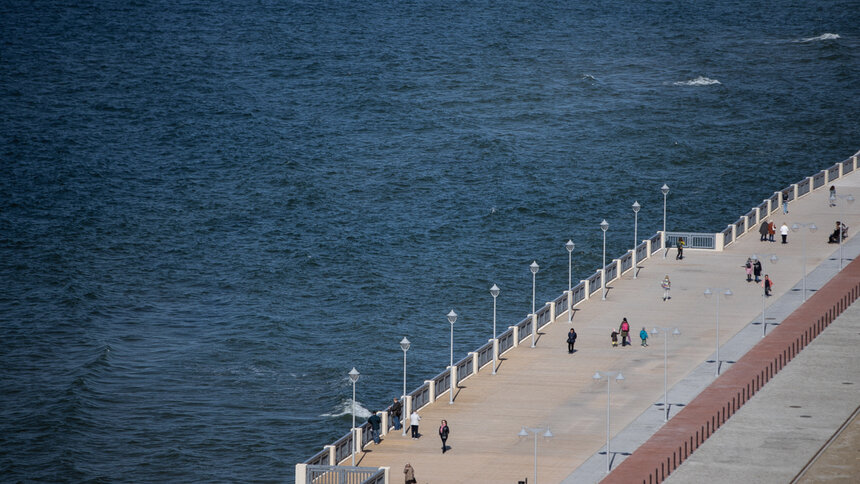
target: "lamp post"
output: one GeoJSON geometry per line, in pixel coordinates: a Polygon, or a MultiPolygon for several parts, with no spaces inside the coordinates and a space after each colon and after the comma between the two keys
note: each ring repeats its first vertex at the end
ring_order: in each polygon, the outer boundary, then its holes
{"type": "Polygon", "coordinates": [[[539,265],[534,260],[529,267],[533,277],[532,311],[531,313],[533,318],[532,327],[532,336],[531,347],[534,348],[535,347],[535,343],[537,328],[537,324],[535,316],[535,293],[536,275],[539,269],[539,265]]]}
{"type": "Polygon", "coordinates": [[[534,480],[535,484],[537,484],[537,449],[538,433],[543,432],[543,437],[548,438],[554,437],[549,428],[527,428],[523,426],[521,430],[517,435],[522,438],[528,437],[529,432],[534,434],[534,480]]]}
{"type": "Polygon", "coordinates": [[[663,212],[663,237],[664,259],[667,255],[666,247],[665,247],[667,239],[666,234],[666,222],[667,216],[666,218],[667,208],[667,196],[670,190],[667,184],[664,183],[662,187],[661,186],[661,191],[664,197],[663,212]]]}
{"type": "Polygon", "coordinates": [[[353,442],[352,449],[352,466],[355,467],[355,459],[356,449],[359,444],[356,438],[355,410],[356,400],[356,383],[359,378],[360,374],[354,366],[348,374],[353,386],[352,411],[352,438],[353,442]]]}
{"type": "MultiPolygon", "coordinates": [[[[802,268],[803,272],[802,277],[802,301],[806,301],[806,233],[804,232],[802,237],[803,247],[803,261],[802,268]]],[[[811,222],[806,223],[795,223],[791,226],[791,230],[796,233],[802,228],[807,228],[809,233],[813,233],[817,231],[817,226],[811,222]]]]}
{"type": "MultiPolygon", "coordinates": [[[[719,340],[719,304],[720,298],[718,294],[716,298],[716,356],[715,360],[716,364],[715,376],[719,376],[720,368],[720,362],[719,351],[720,347],[719,340]]],[[[732,291],[728,288],[716,288],[712,291],[720,293],[727,299],[733,295],[732,291]]],[[[711,288],[707,288],[703,293],[705,298],[708,299],[713,295],[711,288]]]]}
{"type": "MultiPolygon", "coordinates": [[[[403,392],[401,400],[401,405],[405,401],[406,391],[406,354],[410,347],[410,342],[405,336],[399,343],[401,348],[403,352],[403,392]]],[[[404,411],[402,414],[403,426],[403,436],[406,436],[407,432],[406,420],[407,416],[404,411]]]]}
{"type": "Polygon", "coordinates": [[[611,378],[614,374],[616,383],[620,383],[625,379],[619,370],[618,372],[596,372],[592,377],[597,383],[605,378],[607,382],[607,398],[606,421],[606,472],[609,473],[611,469],[610,446],[610,419],[611,397],[611,378]]]}
{"type": "MultiPolygon", "coordinates": [[[[842,271],[843,257],[843,247],[842,224],[844,223],[845,211],[845,204],[840,204],[840,210],[841,214],[839,224],[839,245],[840,249],[839,266],[839,270],[842,271]]],[[[838,195],[837,197],[846,201],[849,206],[854,203],[855,199],[851,193],[846,195],[838,195]]]]}
{"type": "Polygon", "coordinates": [[[603,263],[601,271],[602,300],[606,300],[606,289],[605,285],[606,279],[605,269],[606,265],[606,233],[608,229],[609,225],[605,219],[600,223],[600,227],[603,233],[603,263]]]}
{"type": "MultiPolygon", "coordinates": [[[[453,309],[447,314],[448,321],[450,324],[450,356],[449,375],[452,368],[453,368],[453,346],[454,342],[453,337],[453,330],[454,324],[457,319],[457,315],[453,309]]],[[[454,389],[457,383],[452,379],[449,386],[449,404],[453,404],[453,397],[454,389]]]]}
{"type": "MultiPolygon", "coordinates": [[[[766,333],[766,292],[763,287],[762,294],[762,310],[761,323],[763,330],[762,337],[765,337],[766,333]]],[[[760,257],[767,258],[772,264],[776,264],[779,260],[778,256],[774,254],[767,254],[760,257]]],[[[759,259],[758,255],[754,254],[750,257],[754,261],[759,259]]]]}
{"type": "MultiPolygon", "coordinates": [[[[493,343],[495,347],[496,343],[496,306],[497,298],[500,292],[500,290],[496,284],[492,284],[494,285],[490,288],[490,292],[493,298],[493,343]]],[[[493,356],[494,354],[493,367],[492,374],[495,375],[497,367],[497,352],[494,347],[493,356]]]]}
{"type": "Polygon", "coordinates": [[[634,213],[634,235],[633,258],[633,279],[637,279],[637,267],[636,248],[638,244],[638,213],[641,207],[636,200],[632,206],[634,213]]]}
{"type": "Polygon", "coordinates": [[[667,384],[668,362],[668,336],[670,332],[673,336],[677,336],[681,334],[678,328],[660,327],[654,327],[651,333],[655,335],[659,334],[661,331],[664,335],[664,401],[663,401],[665,413],[664,414],[664,422],[668,422],[669,414],[668,389],[667,384]]]}
{"type": "Polygon", "coordinates": [[[568,323],[570,323],[572,318],[572,299],[571,295],[572,287],[572,253],[575,247],[575,245],[572,240],[568,240],[568,241],[565,245],[569,255],[569,274],[568,283],[568,323]]]}

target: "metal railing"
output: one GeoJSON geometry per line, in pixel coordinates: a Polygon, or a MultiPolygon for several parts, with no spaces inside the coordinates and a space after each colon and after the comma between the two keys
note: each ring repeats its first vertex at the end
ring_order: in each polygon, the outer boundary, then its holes
{"type": "Polygon", "coordinates": [[[342,437],[333,444],[335,452],[335,463],[340,463],[351,455],[352,451],[353,443],[353,436],[352,432],[350,432],[343,437],[342,437]]]}
{"type": "Polygon", "coordinates": [[[617,263],[614,260],[604,267],[605,277],[605,283],[607,284],[612,281],[618,277],[617,263]]]}
{"type": "Polygon", "coordinates": [[[451,385],[451,375],[449,370],[445,370],[433,379],[434,383],[434,399],[438,399],[441,394],[450,389],[451,385]]]}
{"type": "Polygon", "coordinates": [[[425,382],[414,391],[410,394],[412,401],[412,408],[417,410],[428,404],[430,401],[430,389],[429,384],[425,382]]]}
{"type": "Polygon", "coordinates": [[[529,314],[524,320],[517,324],[519,334],[518,334],[520,343],[522,341],[530,335],[532,330],[532,318],[529,314]]]}
{"type": "Polygon", "coordinates": [[[659,251],[663,248],[660,244],[661,237],[659,233],[658,233],[654,235],[649,239],[649,240],[651,244],[651,253],[653,254],[659,251]]]}
{"type": "Polygon", "coordinates": [[[746,229],[744,221],[744,219],[742,218],[740,219],[734,223],[735,227],[735,233],[736,237],[740,237],[741,235],[745,233],[746,229]]]}
{"type": "Polygon", "coordinates": [[[760,217],[760,219],[758,217],[755,223],[757,224],[759,220],[763,220],[769,215],[769,213],[767,209],[768,203],[767,199],[760,204],[756,207],[759,211],[760,217]]]}
{"type": "Polygon", "coordinates": [[[468,377],[472,375],[473,369],[473,356],[474,355],[470,354],[455,364],[457,369],[457,380],[458,384],[468,377]]]}
{"type": "Polygon", "coordinates": [[[585,299],[585,283],[581,282],[572,287],[572,301],[571,306],[574,306],[585,299]]]}
{"type": "Polygon", "coordinates": [[[537,328],[539,329],[546,325],[550,323],[551,309],[550,305],[546,304],[545,306],[537,310],[537,328]]]}
{"type": "Polygon", "coordinates": [[[751,229],[755,226],[758,221],[758,220],[755,209],[751,209],[745,216],[747,217],[748,221],[748,225],[751,229]]]}
{"type": "Polygon", "coordinates": [[[822,187],[825,183],[825,179],[827,171],[823,169],[822,171],[814,175],[813,177],[812,190],[822,187]]]}
{"type": "Polygon", "coordinates": [[[305,462],[306,464],[311,465],[328,465],[330,456],[330,452],[327,447],[320,452],[316,454],[305,462]]]}
{"type": "Polygon", "coordinates": [[[772,213],[778,209],[780,208],[779,205],[779,195],[778,193],[774,193],[768,200],[770,201],[771,209],[770,213],[772,213]]]}
{"type": "Polygon", "coordinates": [[[498,336],[499,342],[499,355],[510,349],[514,347],[514,342],[513,329],[510,328],[498,336]]]}
{"type": "Polygon", "coordinates": [[[670,246],[677,246],[677,242],[678,238],[683,238],[685,243],[685,248],[696,249],[716,249],[716,234],[710,233],[675,232],[667,232],[667,239],[670,246]]]}
{"type": "Polygon", "coordinates": [[[799,198],[805,195],[810,192],[810,182],[809,178],[805,178],[805,179],[797,183],[797,192],[799,198]]]}
{"type": "Polygon", "coordinates": [[[492,342],[488,342],[488,343],[477,349],[476,351],[478,362],[478,367],[479,369],[493,360],[493,346],[492,342]]]}
{"type": "Polygon", "coordinates": [[[635,247],[637,264],[648,257],[647,248],[647,242],[643,242],[635,247]]]}
{"type": "Polygon", "coordinates": [[[567,311],[568,307],[568,295],[567,291],[564,291],[561,296],[560,296],[554,301],[555,305],[555,312],[557,318],[560,313],[561,314],[567,311]]]}
{"type": "Polygon", "coordinates": [[[828,179],[832,181],[838,178],[839,178],[839,169],[840,163],[838,163],[831,167],[827,170],[828,174],[828,179]]]}
{"type": "Polygon", "coordinates": [[[633,264],[633,251],[629,251],[623,255],[620,259],[621,267],[621,272],[622,274],[631,268],[633,264]]]}
{"type": "Polygon", "coordinates": [[[601,272],[599,271],[594,274],[588,278],[589,290],[590,294],[593,294],[601,289],[601,272]]]}
{"type": "Polygon", "coordinates": [[[385,470],[380,468],[343,466],[313,465],[308,464],[306,468],[306,482],[310,484],[382,484],[384,481],[385,470]]]}
{"type": "Polygon", "coordinates": [[[728,246],[730,243],[734,242],[733,235],[732,225],[729,225],[728,227],[721,232],[723,234],[724,238],[724,246],[728,246]]]}
{"type": "Polygon", "coordinates": [[[848,159],[848,160],[842,162],[843,170],[842,168],[843,176],[853,171],[854,169],[854,164],[852,159],[848,159]]]}

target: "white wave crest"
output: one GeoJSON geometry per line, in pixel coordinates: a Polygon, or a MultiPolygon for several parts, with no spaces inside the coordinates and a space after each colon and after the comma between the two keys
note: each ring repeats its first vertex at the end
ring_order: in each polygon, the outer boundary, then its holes
{"type": "MultiPolygon", "coordinates": [[[[352,400],[350,399],[343,400],[329,413],[322,414],[321,417],[338,417],[352,414],[352,400]]],[[[368,418],[371,414],[370,410],[361,405],[362,402],[356,401],[355,413],[355,417],[364,419],[368,418]]]]}
{"type": "Polygon", "coordinates": [[[701,76],[691,80],[675,82],[674,81],[673,85],[682,86],[703,86],[717,84],[721,84],[720,81],[701,76]]]}
{"type": "Polygon", "coordinates": [[[839,34],[825,33],[815,37],[804,38],[795,42],[804,42],[802,43],[811,42],[829,40],[835,40],[840,38],[839,34]]]}

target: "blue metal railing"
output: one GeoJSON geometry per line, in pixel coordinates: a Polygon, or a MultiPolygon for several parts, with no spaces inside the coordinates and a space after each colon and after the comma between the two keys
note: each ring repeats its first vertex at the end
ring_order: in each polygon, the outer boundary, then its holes
{"type": "Polygon", "coordinates": [[[601,289],[601,274],[599,271],[594,274],[588,278],[589,290],[590,294],[593,294],[601,289]]]}
{"type": "Polygon", "coordinates": [[[499,352],[500,354],[514,347],[513,329],[509,328],[499,336],[499,352]]]}
{"type": "Polygon", "coordinates": [[[822,170],[822,171],[814,175],[813,178],[812,189],[814,190],[823,186],[825,182],[826,170],[822,170]]]}
{"type": "Polygon", "coordinates": [[[805,178],[805,179],[797,183],[797,189],[798,197],[803,196],[810,192],[810,182],[809,178],[805,178]]]}

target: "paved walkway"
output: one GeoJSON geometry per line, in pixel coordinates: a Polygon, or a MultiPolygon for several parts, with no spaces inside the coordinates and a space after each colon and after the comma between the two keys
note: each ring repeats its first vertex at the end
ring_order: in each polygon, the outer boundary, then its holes
{"type": "MultiPolygon", "coordinates": [[[[803,261],[802,234],[791,233],[788,244],[760,242],[754,230],[722,252],[686,250],[684,261],[654,257],[643,262],[637,280],[629,274],[613,284],[606,301],[594,298],[577,307],[573,322],[579,334],[576,354],[566,352],[566,313],[543,330],[536,348],[520,347],[505,354],[496,376],[485,370],[464,381],[450,406],[445,397],[421,411],[423,437],[417,441],[390,433],[381,445],[369,445],[358,466],[391,466],[394,483],[406,462],[411,462],[420,483],[513,482],[527,478],[534,483],[534,439],[516,437],[521,427],[551,427],[554,438],[538,440],[538,481],[543,482],[597,482],[605,472],[606,409],[607,383],[595,383],[591,378],[595,371],[624,371],[624,384],[612,383],[611,433],[614,465],[662,424],[661,407],[654,404],[663,400],[663,356],[662,337],[651,339],[649,348],[640,347],[635,336],[643,326],[678,326],[683,334],[670,341],[668,379],[673,413],[714,379],[716,296],[706,300],[701,294],[705,288],[731,288],[735,296],[720,302],[720,342],[726,341],[719,354],[724,369],[760,337],[761,327],[750,323],[759,320],[762,306],[761,288],[746,282],[742,264],[750,254],[777,254],[780,260],[775,266],[765,260],[764,270],[775,282],[774,297],[768,298],[769,316],[775,324],[801,303],[800,284],[803,261]],[[617,327],[623,317],[627,317],[634,331],[634,346],[614,349],[609,345],[609,328],[617,327]],[[441,419],[447,419],[451,428],[448,453],[442,455],[436,428],[441,419]],[[672,299],[664,303],[659,281],[668,273],[673,281],[672,299]]],[[[821,230],[807,237],[807,270],[823,266],[807,279],[807,288],[813,291],[832,276],[836,262],[828,260],[838,248],[825,242],[840,213],[838,208],[828,207],[826,190],[821,189],[790,204],[790,214],[774,213],[776,223],[815,222],[821,230]]],[[[853,193],[860,198],[860,174],[853,173],[835,183],[839,194],[853,193]]],[[[860,219],[855,210],[844,218],[851,227],[860,227],[860,219]]],[[[853,256],[860,252],[855,239],[849,239],[845,253],[853,256]]]]}

